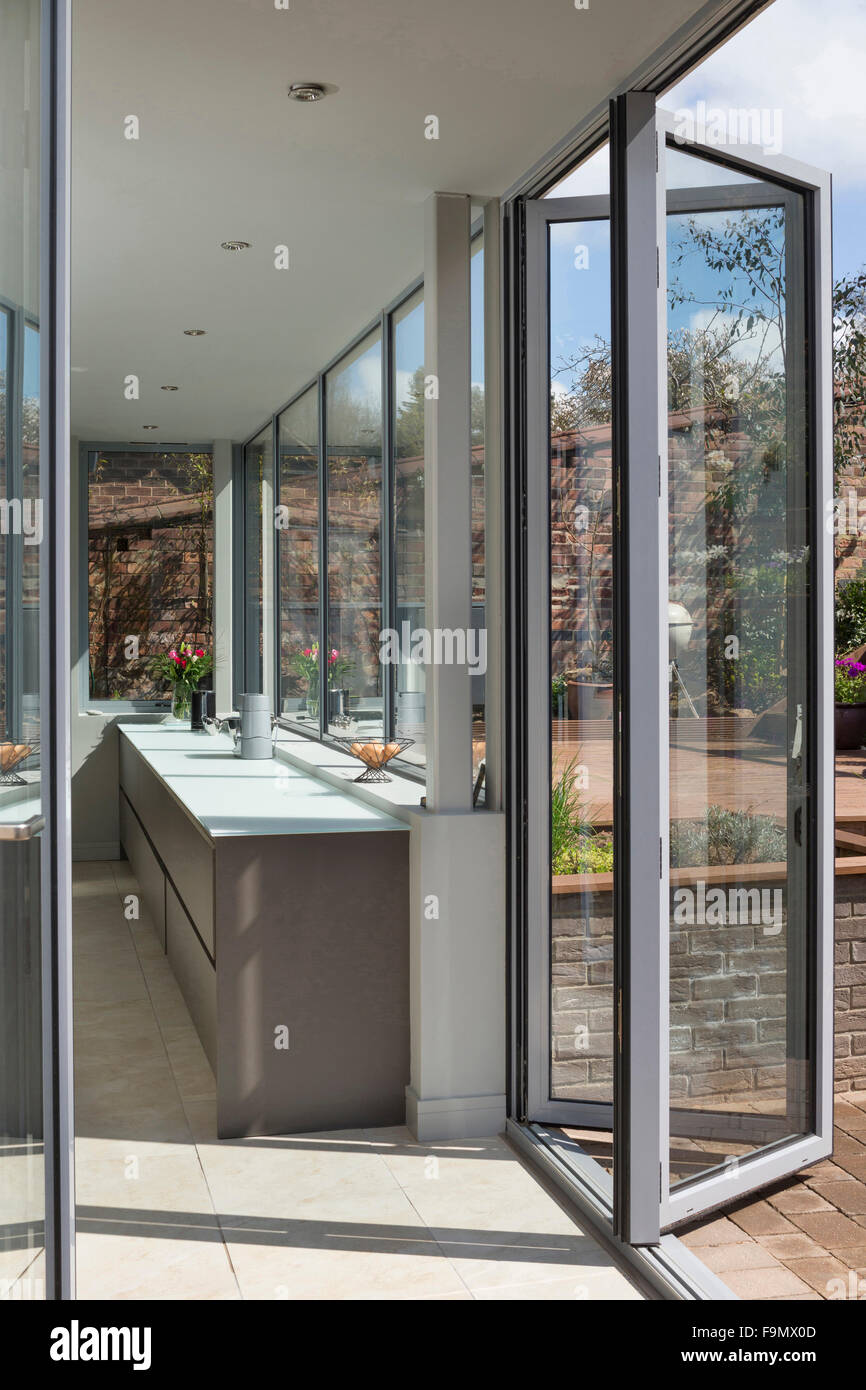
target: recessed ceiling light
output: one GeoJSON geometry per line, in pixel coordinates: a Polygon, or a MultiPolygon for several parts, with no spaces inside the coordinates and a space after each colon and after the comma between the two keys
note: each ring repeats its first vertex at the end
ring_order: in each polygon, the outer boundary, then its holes
{"type": "Polygon", "coordinates": [[[193,337],[206,335],[206,331],[199,328],[192,328],[194,329],[183,330],[184,335],[193,337]]]}
{"type": "Polygon", "coordinates": [[[141,427],[146,430],[154,430],[160,427],[156,424],[146,424],[141,427]]]}
{"type": "Polygon", "coordinates": [[[176,385],[163,385],[160,389],[164,391],[168,391],[173,392],[178,390],[180,388],[176,385]]]}
{"type": "Polygon", "coordinates": [[[240,240],[229,240],[220,243],[222,249],[232,252],[240,251],[245,249],[249,249],[251,244],[248,242],[240,240]]]}
{"type": "Polygon", "coordinates": [[[301,102],[315,102],[324,98],[328,93],[328,89],[324,84],[315,82],[297,82],[290,85],[288,89],[288,98],[301,102]]]}

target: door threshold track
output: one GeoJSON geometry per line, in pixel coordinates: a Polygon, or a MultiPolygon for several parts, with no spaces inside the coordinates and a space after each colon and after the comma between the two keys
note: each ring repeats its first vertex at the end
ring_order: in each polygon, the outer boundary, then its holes
{"type": "Polygon", "coordinates": [[[739,1301],[736,1295],[686,1246],[673,1234],[663,1235],[658,1245],[642,1247],[630,1245],[613,1234],[611,1226],[611,1208],[605,1192],[610,1186],[609,1176],[595,1161],[550,1129],[537,1124],[522,1124],[509,1118],[506,1123],[506,1136],[529,1162],[541,1169],[575,1210],[576,1214],[609,1249],[663,1299],[675,1301],[739,1301]]]}

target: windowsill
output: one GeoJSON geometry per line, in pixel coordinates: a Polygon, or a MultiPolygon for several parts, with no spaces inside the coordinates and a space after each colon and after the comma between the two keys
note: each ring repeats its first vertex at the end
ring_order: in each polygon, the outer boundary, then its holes
{"type": "Polygon", "coordinates": [[[377,809],[388,811],[407,820],[414,816],[423,817],[429,813],[420,803],[425,791],[423,783],[389,770],[390,781],[385,783],[358,783],[356,779],[365,770],[359,760],[337,748],[280,725],[274,747],[275,757],[282,758],[306,771],[312,770],[325,781],[355,796],[377,809]]]}

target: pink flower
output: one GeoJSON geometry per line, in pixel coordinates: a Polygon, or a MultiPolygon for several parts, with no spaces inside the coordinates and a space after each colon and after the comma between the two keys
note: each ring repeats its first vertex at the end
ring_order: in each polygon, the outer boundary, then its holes
{"type": "Polygon", "coordinates": [[[171,649],[168,654],[170,659],[177,659],[178,655],[177,650],[171,649]]]}
{"type": "Polygon", "coordinates": [[[309,648],[304,650],[304,656],[309,657],[313,654],[309,648]]]}
{"type": "Polygon", "coordinates": [[[205,654],[203,649],[195,649],[195,657],[203,657],[205,654]]]}

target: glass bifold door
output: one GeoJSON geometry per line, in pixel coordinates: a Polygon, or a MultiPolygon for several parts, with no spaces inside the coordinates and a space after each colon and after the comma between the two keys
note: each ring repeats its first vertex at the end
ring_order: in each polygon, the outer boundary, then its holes
{"type": "Polygon", "coordinates": [[[616,1233],[634,1243],[655,1243],[661,1232],[829,1153],[832,1129],[832,938],[831,539],[823,523],[832,502],[829,182],[821,172],[747,148],[708,148],[683,137],[647,94],[627,94],[611,106],[611,196],[553,197],[524,204],[526,568],[526,924],[524,1115],[571,1153],[609,1203],[616,1233]]]}

